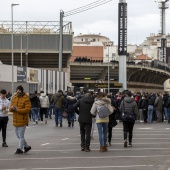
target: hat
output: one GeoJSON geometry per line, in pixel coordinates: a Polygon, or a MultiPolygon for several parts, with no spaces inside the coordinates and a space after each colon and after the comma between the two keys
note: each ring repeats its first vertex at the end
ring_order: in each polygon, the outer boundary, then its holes
{"type": "Polygon", "coordinates": [[[4,89],[3,88],[0,92],[2,94],[7,94],[7,91],[4,89]]]}
{"type": "Polygon", "coordinates": [[[22,94],[24,90],[24,88],[20,85],[15,89],[18,90],[18,89],[21,90],[22,94]]]}

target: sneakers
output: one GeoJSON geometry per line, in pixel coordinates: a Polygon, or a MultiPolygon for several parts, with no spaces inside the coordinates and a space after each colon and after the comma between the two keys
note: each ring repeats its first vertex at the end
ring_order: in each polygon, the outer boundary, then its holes
{"type": "Polygon", "coordinates": [[[24,147],[24,153],[27,153],[30,149],[31,151],[31,146],[27,146],[29,147],[24,147]]]}
{"type": "Polygon", "coordinates": [[[45,119],[45,124],[47,124],[47,119],[45,119]]]}
{"type": "Polygon", "coordinates": [[[23,154],[23,151],[21,149],[17,149],[15,153],[13,154],[23,154]]]}
{"type": "Polygon", "coordinates": [[[127,147],[127,140],[125,140],[124,143],[124,147],[127,147]]]}
{"type": "Polygon", "coordinates": [[[130,142],[129,141],[128,147],[132,147],[132,143],[130,142]]]}
{"type": "Polygon", "coordinates": [[[36,124],[38,124],[38,120],[36,120],[36,124]]]}
{"type": "Polygon", "coordinates": [[[8,146],[5,141],[4,143],[3,141],[2,146],[3,147],[8,147],[8,146]]]}

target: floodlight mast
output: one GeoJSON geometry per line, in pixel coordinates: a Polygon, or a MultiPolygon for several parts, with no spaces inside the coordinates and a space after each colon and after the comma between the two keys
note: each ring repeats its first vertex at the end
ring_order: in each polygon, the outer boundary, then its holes
{"type": "Polygon", "coordinates": [[[166,49],[167,43],[166,36],[165,17],[165,9],[167,9],[169,7],[168,4],[165,3],[169,1],[170,0],[155,0],[155,2],[159,3],[158,8],[161,9],[160,14],[161,20],[160,18],[161,23],[160,21],[161,27],[161,31],[160,33],[162,37],[161,38],[161,49],[159,53],[159,60],[166,63],[166,49]]]}

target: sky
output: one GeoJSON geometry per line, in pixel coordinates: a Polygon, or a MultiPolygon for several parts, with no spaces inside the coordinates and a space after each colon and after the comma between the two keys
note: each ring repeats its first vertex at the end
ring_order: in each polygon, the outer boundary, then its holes
{"type": "MultiPolygon", "coordinates": [[[[20,5],[13,7],[13,20],[16,21],[59,21],[60,17],[60,10],[62,10],[66,13],[71,10],[90,4],[97,1],[97,0],[42,0],[1,0],[0,5],[0,21],[11,21],[11,4],[16,3],[20,5]]],[[[64,21],[68,21],[72,22],[74,35],[75,36],[79,35],[80,33],[85,34],[100,34],[109,38],[115,43],[113,44],[118,44],[118,6],[119,0],[113,0],[107,3],[83,12],[70,16],[64,17],[64,21]]],[[[158,9],[158,3],[155,2],[155,0],[126,0],[127,4],[128,26],[127,43],[130,44],[138,44],[138,45],[146,40],[146,37],[149,37],[151,33],[157,35],[161,29],[160,24],[160,9],[158,9]]],[[[170,7],[166,11],[166,34],[170,33],[170,22],[167,21],[170,16],[170,7]]],[[[170,1],[166,3],[168,4],[170,3],[170,1]]]]}

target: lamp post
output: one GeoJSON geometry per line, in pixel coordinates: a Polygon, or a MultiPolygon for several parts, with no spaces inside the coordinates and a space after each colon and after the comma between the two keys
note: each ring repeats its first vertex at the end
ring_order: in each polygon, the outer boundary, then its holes
{"type": "Polygon", "coordinates": [[[21,68],[22,66],[22,33],[21,36],[21,43],[20,41],[21,49],[21,68]]]}
{"type": "Polygon", "coordinates": [[[110,91],[110,68],[109,63],[110,65],[109,59],[109,55],[110,57],[109,52],[109,48],[112,44],[112,42],[108,42],[106,46],[108,47],[108,95],[110,91]]]}
{"type": "Polygon", "coordinates": [[[12,95],[14,92],[14,61],[13,48],[13,6],[20,5],[18,4],[11,4],[11,20],[12,24],[11,22],[12,28],[11,41],[11,50],[12,64],[12,95]]]}

